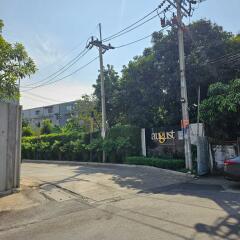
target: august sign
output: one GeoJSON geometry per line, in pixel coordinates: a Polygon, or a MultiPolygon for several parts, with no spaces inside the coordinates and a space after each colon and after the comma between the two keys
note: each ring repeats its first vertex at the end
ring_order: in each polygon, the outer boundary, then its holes
{"type": "Polygon", "coordinates": [[[169,132],[163,132],[153,133],[151,134],[151,138],[153,141],[157,141],[161,144],[163,144],[168,140],[173,140],[177,137],[175,137],[175,133],[173,130],[169,132]]]}

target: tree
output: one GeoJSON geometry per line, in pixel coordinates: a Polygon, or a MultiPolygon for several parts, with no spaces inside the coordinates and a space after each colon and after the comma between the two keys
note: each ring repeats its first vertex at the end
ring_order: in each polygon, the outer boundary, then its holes
{"type": "Polygon", "coordinates": [[[240,79],[232,81],[228,84],[225,84],[220,82],[210,85],[208,92],[208,97],[201,104],[201,119],[205,124],[207,128],[207,132],[209,136],[224,140],[234,140],[240,136],[240,100],[239,102],[240,96],[240,79]]]}
{"type": "Polygon", "coordinates": [[[28,121],[24,120],[22,122],[22,136],[25,137],[33,136],[34,134],[34,132],[31,127],[28,121]]]}
{"type": "Polygon", "coordinates": [[[67,123],[62,129],[63,132],[69,132],[78,131],[90,132],[91,128],[91,124],[93,124],[93,130],[96,129],[100,129],[101,125],[101,114],[97,111],[96,107],[97,105],[96,98],[92,95],[83,95],[81,99],[76,103],[74,108],[73,111],[72,116],[67,123]]]}
{"type": "Polygon", "coordinates": [[[40,129],[40,133],[43,135],[44,134],[49,134],[53,132],[53,125],[50,119],[44,119],[42,123],[42,125],[40,129]]]}
{"type": "MultiPolygon", "coordinates": [[[[120,122],[120,123],[136,125],[140,127],[173,126],[180,126],[181,115],[180,88],[178,54],[177,28],[174,27],[165,34],[161,32],[155,32],[152,37],[152,47],[146,48],[141,56],[137,56],[122,68],[122,76],[118,77],[117,73],[109,74],[109,71],[113,72],[113,68],[105,70],[106,86],[107,110],[108,116],[114,124],[120,122]]],[[[221,27],[206,20],[200,20],[187,26],[185,30],[185,47],[186,69],[190,116],[191,122],[196,121],[196,109],[192,107],[197,101],[197,91],[199,84],[201,87],[201,100],[206,99],[209,85],[220,81],[224,83],[228,83],[233,79],[240,77],[240,71],[233,63],[222,57],[228,54],[233,54],[237,51],[240,51],[240,44],[239,37],[225,31],[221,27]],[[216,59],[221,59],[221,61],[213,61],[216,59]]],[[[95,94],[99,100],[99,80],[98,78],[97,83],[98,88],[95,87],[95,94]]]]}
{"type": "MultiPolygon", "coordinates": [[[[0,99],[7,99],[5,100],[15,99],[19,96],[19,92],[17,84],[17,81],[31,75],[36,72],[36,67],[33,61],[27,54],[25,50],[23,45],[19,43],[12,44],[8,43],[3,37],[1,32],[0,35],[0,99]]],[[[0,33],[4,25],[2,20],[0,20],[0,33]]]]}
{"type": "MultiPolygon", "coordinates": [[[[110,127],[114,125],[118,122],[119,112],[119,108],[120,102],[118,98],[119,82],[119,77],[113,66],[107,64],[107,68],[104,68],[104,75],[105,93],[106,99],[105,97],[106,104],[106,108],[107,122],[110,127]]],[[[96,105],[97,103],[96,108],[97,112],[101,112],[101,81],[100,74],[98,77],[95,85],[93,85],[94,89],[94,96],[95,94],[97,100],[96,105]]]]}
{"type": "Polygon", "coordinates": [[[29,137],[34,135],[34,133],[31,127],[29,126],[25,127],[23,127],[22,130],[22,136],[25,137],[29,137]]]}

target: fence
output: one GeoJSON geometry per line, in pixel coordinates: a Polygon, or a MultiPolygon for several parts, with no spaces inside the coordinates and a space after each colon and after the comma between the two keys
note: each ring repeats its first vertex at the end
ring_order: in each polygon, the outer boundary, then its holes
{"type": "Polygon", "coordinates": [[[212,172],[218,172],[223,170],[224,164],[224,160],[226,159],[233,158],[239,155],[240,155],[240,138],[236,139],[238,140],[232,141],[221,141],[214,139],[209,139],[210,148],[210,155],[212,172]]]}
{"type": "Polygon", "coordinates": [[[20,185],[20,172],[21,150],[20,144],[21,140],[21,108],[19,105],[8,103],[4,103],[0,102],[0,193],[12,192],[13,188],[18,188],[20,185]]]}

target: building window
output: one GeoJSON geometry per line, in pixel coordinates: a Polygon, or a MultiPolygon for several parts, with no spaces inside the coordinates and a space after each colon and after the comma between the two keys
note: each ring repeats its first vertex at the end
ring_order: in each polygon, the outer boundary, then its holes
{"type": "Polygon", "coordinates": [[[53,107],[48,107],[47,110],[48,113],[53,113],[53,107]]]}
{"type": "Polygon", "coordinates": [[[73,106],[69,105],[67,106],[66,107],[67,112],[68,111],[72,111],[72,107],[73,106]]]}
{"type": "Polygon", "coordinates": [[[65,116],[66,118],[70,118],[71,117],[71,113],[66,113],[65,116]]]}
{"type": "Polygon", "coordinates": [[[35,113],[37,115],[41,114],[40,113],[40,110],[36,110],[35,113]]]}
{"type": "Polygon", "coordinates": [[[63,116],[59,113],[58,113],[56,114],[55,115],[57,120],[60,120],[62,117],[63,116]]]}

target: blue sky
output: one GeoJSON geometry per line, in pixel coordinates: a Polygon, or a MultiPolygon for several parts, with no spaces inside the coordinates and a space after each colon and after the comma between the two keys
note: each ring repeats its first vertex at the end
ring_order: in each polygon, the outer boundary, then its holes
{"type": "MultiPolygon", "coordinates": [[[[101,21],[103,28],[103,37],[108,36],[131,24],[158,6],[161,1],[157,0],[94,0],[90,1],[80,0],[0,0],[0,18],[4,20],[5,25],[3,34],[6,39],[11,42],[19,42],[23,43],[29,54],[35,61],[39,70],[40,71],[29,79],[23,81],[22,85],[38,81],[51,74],[77,55],[84,47],[86,40],[92,35],[98,36],[98,31],[97,24],[101,21]]],[[[48,98],[48,100],[43,100],[27,93],[22,93],[21,103],[25,109],[28,108],[68,101],[80,98],[83,93],[92,93],[92,85],[95,81],[98,73],[99,65],[98,60],[75,75],[66,79],[56,84],[32,90],[31,92],[48,98]]],[[[195,12],[191,21],[203,18],[210,19],[218,24],[223,26],[225,30],[235,33],[240,32],[240,0],[205,0],[195,12]]],[[[141,54],[144,48],[151,45],[149,38],[134,45],[124,48],[107,52],[104,56],[104,64],[110,64],[114,65],[117,71],[121,71],[122,66],[135,56],[141,54]]],[[[136,40],[160,29],[159,19],[157,18],[134,31],[119,38],[111,41],[112,45],[116,46],[136,40]]],[[[98,54],[97,49],[93,49],[71,69],[66,74],[83,65],[89,61],[98,54]]]]}

